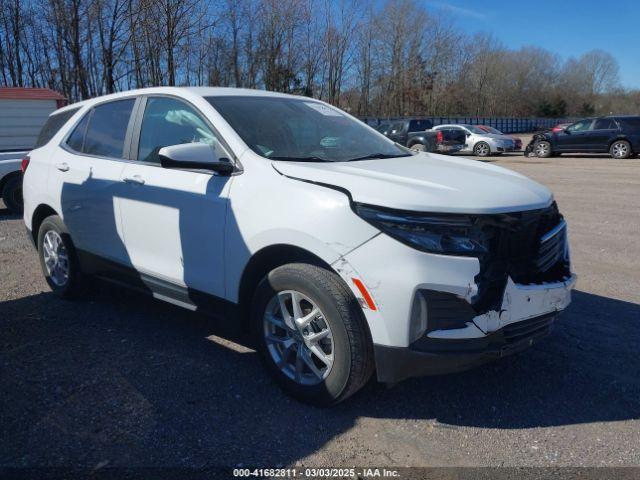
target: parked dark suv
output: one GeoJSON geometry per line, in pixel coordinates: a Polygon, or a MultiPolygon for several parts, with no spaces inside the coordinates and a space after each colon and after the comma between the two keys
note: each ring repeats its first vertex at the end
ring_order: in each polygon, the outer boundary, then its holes
{"type": "Polygon", "coordinates": [[[562,153],[608,153],[615,158],[623,159],[640,152],[640,116],[608,116],[604,117],[583,119],[557,131],[552,131],[541,133],[535,136],[533,150],[536,156],[545,158],[562,153]]]}

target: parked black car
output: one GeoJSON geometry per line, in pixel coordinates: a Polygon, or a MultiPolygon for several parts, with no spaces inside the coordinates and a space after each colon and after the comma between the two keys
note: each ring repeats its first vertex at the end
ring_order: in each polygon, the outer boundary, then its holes
{"type": "Polygon", "coordinates": [[[609,153],[612,157],[620,159],[627,158],[634,154],[640,153],[640,116],[606,116],[608,117],[589,118],[583,119],[556,131],[549,131],[536,134],[525,151],[532,151],[536,156],[544,158],[563,153],[609,153]]]}
{"type": "Polygon", "coordinates": [[[380,132],[394,141],[413,150],[441,153],[454,153],[460,150],[465,146],[466,138],[463,133],[457,130],[449,129],[437,131],[432,131],[433,124],[430,120],[424,119],[405,119],[387,123],[383,123],[375,128],[380,132]]]}

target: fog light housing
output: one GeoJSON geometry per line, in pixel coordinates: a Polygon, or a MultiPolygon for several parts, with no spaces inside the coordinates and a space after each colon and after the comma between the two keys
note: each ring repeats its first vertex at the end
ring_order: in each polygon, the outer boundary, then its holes
{"type": "Polygon", "coordinates": [[[423,336],[427,329],[428,309],[426,298],[421,291],[417,291],[414,296],[412,304],[409,333],[409,342],[411,343],[423,336]]]}

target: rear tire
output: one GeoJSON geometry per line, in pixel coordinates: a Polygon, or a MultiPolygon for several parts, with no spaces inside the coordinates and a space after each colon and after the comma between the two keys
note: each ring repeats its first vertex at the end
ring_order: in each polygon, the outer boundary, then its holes
{"type": "Polygon", "coordinates": [[[414,144],[410,147],[411,150],[419,152],[426,152],[426,146],[422,144],[418,143],[414,144]]]}
{"type": "Polygon", "coordinates": [[[55,214],[44,219],[40,226],[37,236],[37,245],[40,262],[45,278],[54,294],[62,298],[77,298],[86,293],[87,282],[80,269],[76,251],[68,231],[61,218],[55,214]]]}
{"type": "Polygon", "coordinates": [[[551,147],[551,143],[543,140],[537,143],[534,147],[534,152],[537,157],[542,158],[548,158],[552,156],[553,152],[551,147]]]}
{"type": "Polygon", "coordinates": [[[251,319],[257,346],[268,371],[285,392],[304,402],[323,406],[335,404],[344,400],[359,390],[370,378],[374,369],[373,346],[364,315],[354,296],[338,275],[325,269],[309,264],[296,263],[284,265],[273,270],[258,285],[252,303],[251,319]],[[323,338],[312,344],[309,339],[323,332],[323,338]],[[304,327],[304,317],[310,318],[314,311],[316,316],[304,327]],[[293,302],[299,306],[297,315],[293,302]],[[283,315],[282,304],[287,312],[283,315]]]}
{"type": "Polygon", "coordinates": [[[490,155],[491,155],[491,149],[488,143],[484,142],[478,142],[474,147],[474,155],[475,155],[479,157],[486,157],[490,155]]]}
{"type": "Polygon", "coordinates": [[[7,208],[11,211],[19,214],[23,212],[22,185],[22,175],[14,175],[7,180],[2,190],[2,197],[7,208]]]}
{"type": "Polygon", "coordinates": [[[630,157],[632,153],[631,145],[628,141],[624,140],[618,140],[613,142],[610,148],[610,153],[613,158],[618,159],[626,159],[630,157]]]}

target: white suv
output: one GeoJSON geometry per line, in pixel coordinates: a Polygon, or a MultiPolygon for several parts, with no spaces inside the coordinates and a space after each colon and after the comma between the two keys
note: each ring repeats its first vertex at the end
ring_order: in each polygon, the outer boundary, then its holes
{"type": "Polygon", "coordinates": [[[224,307],[225,317],[251,330],[268,369],[285,390],[304,401],[329,405],[347,398],[367,382],[375,370],[378,381],[392,383],[411,376],[458,371],[521,350],[548,333],[555,316],[568,305],[575,277],[570,271],[566,226],[548,189],[514,172],[464,159],[408,151],[351,116],[327,104],[307,98],[261,91],[219,88],[153,88],[115,94],[71,105],[53,113],[44,129],[47,143],[31,152],[24,178],[24,220],[37,247],[45,277],[54,292],[63,297],[79,296],[89,276],[125,284],[186,308],[215,312],[224,307]]]}

